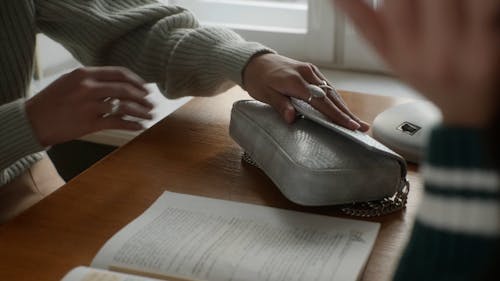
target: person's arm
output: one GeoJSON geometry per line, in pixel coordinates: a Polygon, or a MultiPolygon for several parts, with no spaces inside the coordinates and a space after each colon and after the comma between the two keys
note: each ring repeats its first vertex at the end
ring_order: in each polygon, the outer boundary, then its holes
{"type": "MultiPolygon", "coordinates": [[[[13,163],[25,156],[42,151],[45,149],[38,141],[36,137],[34,136],[31,125],[27,119],[24,104],[24,99],[20,99],[6,104],[0,105],[0,136],[0,171],[3,171],[13,163]]],[[[10,179],[10,175],[0,175],[0,186],[2,183],[2,178],[5,176],[10,179]]]]}
{"type": "MultiPolygon", "coordinates": [[[[62,44],[83,64],[92,66],[111,65],[125,66],[138,74],[148,82],[155,82],[168,97],[175,98],[187,95],[208,96],[222,92],[235,84],[242,86],[252,97],[269,104],[281,114],[286,121],[291,123],[295,118],[295,111],[289,99],[290,95],[307,101],[311,95],[306,84],[322,85],[326,79],[314,65],[287,58],[274,53],[274,51],[256,42],[248,42],[232,31],[226,28],[200,26],[194,16],[188,10],[174,6],[168,6],[153,0],[139,0],[117,1],[108,0],[76,1],[36,0],[37,24],[40,30],[62,44]]],[[[335,122],[349,129],[367,131],[369,126],[350,112],[336,92],[330,91],[324,99],[314,99],[310,104],[335,122]]]]}
{"type": "MultiPolygon", "coordinates": [[[[147,95],[147,90],[142,86],[144,82],[134,74],[127,70],[116,67],[103,67],[98,69],[90,68],[78,69],[59,78],[35,96],[27,100],[22,98],[6,104],[0,105],[0,156],[0,171],[6,172],[5,168],[9,167],[11,172],[22,167],[11,166],[14,162],[24,157],[44,150],[49,146],[73,139],[98,130],[109,129],[138,130],[144,129],[137,119],[152,119],[150,112],[153,105],[143,98],[147,95]],[[119,108],[111,115],[113,98],[121,100],[119,108]],[[137,120],[126,120],[122,118],[124,115],[133,116],[137,120]]],[[[13,175],[0,175],[0,184],[5,182],[4,178],[13,178],[13,175]]],[[[26,168],[27,163],[18,164],[26,168]]]]}
{"type": "Polygon", "coordinates": [[[261,44],[245,41],[235,33],[227,29],[214,27],[201,27],[192,13],[185,9],[175,6],[167,6],[152,0],[112,1],[108,0],[78,1],[41,0],[36,2],[37,24],[41,31],[62,44],[83,64],[95,66],[106,65],[120,65],[129,68],[148,82],[156,82],[168,97],[174,98],[187,95],[212,95],[220,92],[237,83],[241,85],[241,72],[251,57],[260,52],[273,52],[261,44]]]}

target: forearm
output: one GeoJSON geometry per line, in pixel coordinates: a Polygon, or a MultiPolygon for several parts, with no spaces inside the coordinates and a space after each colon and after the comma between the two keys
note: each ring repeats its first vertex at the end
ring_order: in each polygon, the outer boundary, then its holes
{"type": "Polygon", "coordinates": [[[33,153],[42,151],[45,149],[38,142],[32,131],[31,125],[27,118],[24,108],[24,99],[19,99],[19,100],[9,103],[0,106],[0,130],[1,134],[0,143],[0,171],[2,171],[20,159],[33,153]]]}
{"type": "Polygon", "coordinates": [[[425,191],[411,238],[398,269],[395,280],[471,280],[479,278],[485,269],[494,262],[494,256],[500,245],[500,194],[498,173],[491,164],[483,131],[474,129],[448,128],[441,127],[433,131],[428,152],[428,157],[421,172],[425,183],[425,191]]]}
{"type": "Polygon", "coordinates": [[[226,29],[201,27],[190,12],[182,8],[163,5],[151,0],[140,0],[122,1],[100,0],[77,2],[68,2],[44,0],[37,2],[37,24],[42,31],[63,44],[85,65],[120,65],[130,68],[149,82],[155,82],[171,97],[177,97],[189,94],[204,95],[212,95],[221,91],[233,83],[241,84],[241,72],[252,55],[261,52],[270,52],[270,50],[260,44],[247,42],[233,32],[226,29]]]}
{"type": "Polygon", "coordinates": [[[110,64],[114,65],[123,64],[142,76],[149,82],[156,82],[162,91],[172,98],[189,95],[208,96],[222,92],[234,84],[242,85],[242,70],[253,55],[260,52],[270,52],[270,50],[257,43],[244,41],[239,35],[227,29],[214,27],[177,28],[167,33],[163,31],[168,22],[162,22],[148,32],[142,31],[133,33],[121,40],[117,41],[104,64],[110,64]],[[131,56],[129,48],[135,50],[135,54],[131,56]]]}

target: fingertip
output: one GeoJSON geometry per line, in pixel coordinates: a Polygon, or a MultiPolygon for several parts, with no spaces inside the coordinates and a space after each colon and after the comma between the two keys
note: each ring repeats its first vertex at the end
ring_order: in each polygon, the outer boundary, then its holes
{"type": "Polygon", "coordinates": [[[145,106],[149,109],[153,109],[155,105],[149,101],[147,100],[145,100],[145,106]]]}
{"type": "Polygon", "coordinates": [[[146,88],[142,85],[136,85],[141,87],[137,89],[141,90],[139,91],[141,96],[141,97],[145,97],[149,95],[149,92],[147,88],[146,88]]]}
{"type": "Polygon", "coordinates": [[[349,120],[347,125],[349,129],[353,130],[357,130],[361,128],[361,125],[355,121],[353,120],[349,120]]]}
{"type": "Polygon", "coordinates": [[[295,109],[292,105],[288,105],[285,110],[283,114],[284,114],[284,118],[287,123],[290,124],[294,122],[296,117],[296,113],[295,109]]]}
{"type": "Polygon", "coordinates": [[[137,79],[140,84],[144,87],[147,83],[142,77],[136,74],[137,79]]]}
{"type": "Polygon", "coordinates": [[[134,122],[133,124],[132,122],[131,129],[136,131],[140,130],[144,130],[145,128],[145,127],[142,123],[136,122],[134,122]]]}
{"type": "Polygon", "coordinates": [[[362,121],[361,121],[358,123],[362,126],[358,129],[363,132],[367,132],[370,128],[371,127],[369,123],[362,121]]]}
{"type": "Polygon", "coordinates": [[[150,111],[155,108],[155,104],[150,101],[149,100],[144,98],[139,98],[141,99],[137,99],[136,102],[137,104],[145,108],[149,111],[150,111]]]}

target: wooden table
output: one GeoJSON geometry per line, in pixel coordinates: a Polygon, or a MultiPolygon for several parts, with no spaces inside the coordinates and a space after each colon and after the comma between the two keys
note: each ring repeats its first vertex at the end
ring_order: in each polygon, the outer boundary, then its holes
{"type": "MultiPolygon", "coordinates": [[[[334,208],[304,208],[287,201],[264,174],[255,168],[241,162],[241,149],[228,135],[228,126],[232,101],[248,97],[240,88],[233,88],[226,93],[212,98],[196,98],[180,109],[132,141],[93,166],[47,198],[10,222],[0,226],[0,280],[58,280],[74,266],[89,264],[100,247],[116,232],[143,212],[164,190],[318,213],[333,215],[338,214],[334,208]]],[[[417,203],[421,194],[421,187],[414,166],[408,177],[412,186],[407,211],[372,220],[382,222],[382,227],[373,252],[368,263],[363,280],[388,280],[413,223],[417,203]]],[[[385,97],[348,93],[343,93],[343,97],[352,110],[365,120],[371,122],[376,115],[388,107],[404,100],[385,97]]]]}

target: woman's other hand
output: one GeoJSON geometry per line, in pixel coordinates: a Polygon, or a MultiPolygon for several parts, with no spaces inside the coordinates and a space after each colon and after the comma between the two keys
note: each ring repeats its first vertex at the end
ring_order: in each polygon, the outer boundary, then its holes
{"type": "Polygon", "coordinates": [[[25,103],[26,113],[31,123],[35,134],[39,142],[44,146],[48,146],[74,139],[90,133],[105,129],[140,130],[144,127],[137,121],[125,120],[123,116],[130,116],[141,119],[152,119],[151,110],[154,106],[145,99],[149,92],[143,87],[144,81],[131,71],[121,67],[99,67],[97,68],[80,68],[61,77],[25,103]]]}
{"type": "MultiPolygon", "coordinates": [[[[275,54],[263,54],[253,57],[246,67],[243,74],[243,81],[245,89],[254,98],[270,105],[281,114],[285,121],[289,123],[293,122],[296,116],[296,112],[290,101],[289,97],[294,97],[308,102],[311,95],[307,87],[307,84],[322,85],[326,80],[320,71],[312,64],[301,62],[282,56],[275,54]]],[[[334,91],[330,90],[326,90],[326,98],[310,98],[310,104],[334,122],[344,127],[354,130],[366,131],[369,129],[369,125],[354,115],[347,107],[340,96],[334,91]]]]}
{"type": "Polygon", "coordinates": [[[442,109],[444,124],[475,127],[483,127],[492,119],[496,109],[500,77],[500,32],[499,28],[500,0],[385,0],[381,8],[376,10],[363,0],[335,0],[336,5],[344,10],[365,37],[396,74],[413,86],[442,109]]]}

